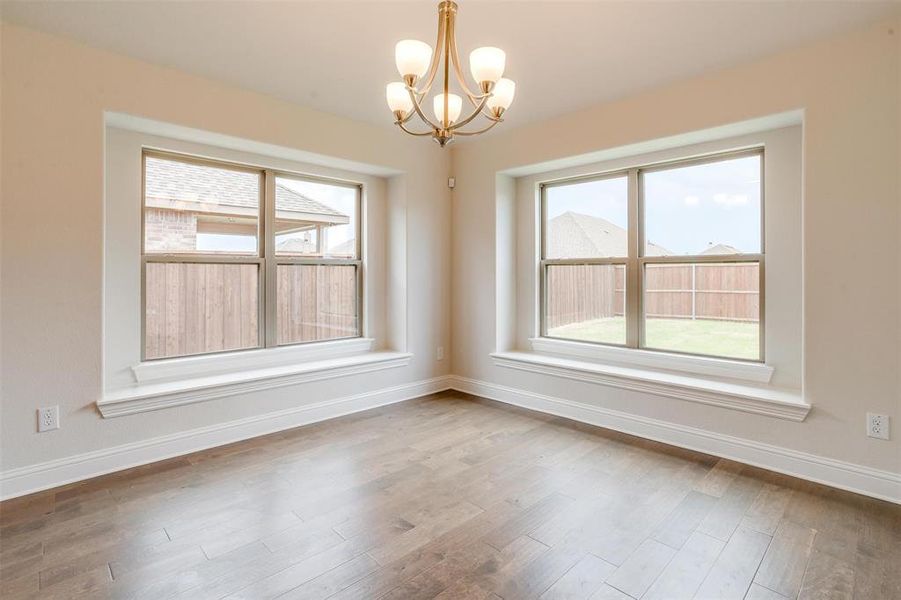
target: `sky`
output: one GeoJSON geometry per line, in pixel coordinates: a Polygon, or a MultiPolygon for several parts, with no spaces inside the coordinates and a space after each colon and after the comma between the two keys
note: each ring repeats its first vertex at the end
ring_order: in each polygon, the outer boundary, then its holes
{"type": "MultiPolygon", "coordinates": [[[[644,216],[646,240],[663,247],[676,254],[699,254],[711,245],[728,244],[743,253],[760,253],[760,156],[754,155],[716,162],[644,173],[644,216]]],[[[549,220],[567,211],[601,217],[623,228],[627,227],[627,182],[625,177],[550,187],[547,191],[547,207],[549,220]]]]}
{"type": "MultiPolygon", "coordinates": [[[[755,155],[711,163],[646,172],[643,176],[646,240],[677,254],[698,254],[714,244],[727,244],[744,253],[760,253],[760,157],[755,155]]],[[[627,177],[605,179],[550,187],[547,192],[548,219],[569,211],[601,217],[625,229],[627,225],[627,177]]],[[[353,188],[279,177],[277,182],[350,216],[352,221],[347,225],[333,226],[329,231],[329,246],[333,247],[353,237],[356,226],[356,192],[353,188]]],[[[204,234],[198,234],[198,250],[210,249],[254,252],[257,243],[253,237],[204,234]]],[[[279,242],[290,236],[279,236],[279,242]]]]}

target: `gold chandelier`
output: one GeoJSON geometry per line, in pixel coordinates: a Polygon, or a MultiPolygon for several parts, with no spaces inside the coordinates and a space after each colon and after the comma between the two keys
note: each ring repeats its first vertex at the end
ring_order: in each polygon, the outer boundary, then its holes
{"type": "Polygon", "coordinates": [[[396,66],[404,81],[389,83],[386,90],[387,103],[395,117],[395,123],[405,132],[415,136],[430,136],[442,147],[453,141],[456,135],[469,136],[484,133],[503,121],[502,116],[512,103],[515,91],[515,82],[502,77],[505,65],[505,53],[501,49],[493,47],[479,47],[470,54],[470,70],[479,91],[471,91],[462,72],[455,39],[455,19],[458,5],[450,0],[444,0],[438,4],[439,19],[436,52],[425,42],[414,40],[403,40],[397,43],[395,51],[396,66]],[[443,69],[443,92],[433,97],[433,110],[437,122],[433,122],[423,111],[422,102],[429,93],[440,68],[443,69]],[[451,66],[462,90],[473,107],[472,113],[460,120],[463,100],[459,95],[450,93],[450,74],[451,66]],[[489,124],[480,129],[467,131],[461,130],[480,115],[488,119],[489,124]],[[413,131],[407,125],[415,114],[431,129],[425,131],[413,131]],[[416,87],[422,81],[422,87],[416,87]]]}

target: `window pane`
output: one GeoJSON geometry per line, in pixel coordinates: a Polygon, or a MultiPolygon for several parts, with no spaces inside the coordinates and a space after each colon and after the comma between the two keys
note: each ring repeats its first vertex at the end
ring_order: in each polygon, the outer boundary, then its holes
{"type": "Polygon", "coordinates": [[[551,337],[621,345],[626,343],[626,328],[624,315],[625,299],[625,265],[548,265],[546,277],[546,334],[551,337]]]}
{"type": "Polygon", "coordinates": [[[551,186],[545,189],[546,217],[546,238],[545,259],[578,258],[626,257],[628,253],[628,197],[626,176],[606,179],[551,186]]]}
{"type": "Polygon", "coordinates": [[[254,264],[212,264],[147,262],[145,270],[145,358],[150,359],[257,347],[259,343],[258,334],[258,266],[254,264]]]}
{"type": "Polygon", "coordinates": [[[353,258],[357,257],[358,188],[282,177],[276,177],[276,206],[275,244],[277,255],[353,258]]]}
{"type": "Polygon", "coordinates": [[[278,265],[277,288],[277,324],[279,345],[359,336],[359,322],[357,314],[357,278],[355,265],[278,265]]]}
{"type": "Polygon", "coordinates": [[[645,347],[655,349],[742,359],[759,360],[760,320],[759,264],[755,262],[738,263],[648,264],[645,268],[644,312],[645,316],[645,347]]]}
{"type": "Polygon", "coordinates": [[[761,252],[761,191],[760,154],[701,164],[642,173],[644,196],[645,256],[678,255],[728,255],[761,252]]]}
{"type": "Polygon", "coordinates": [[[144,229],[145,253],[220,253],[257,254],[257,247],[261,177],[259,173],[222,168],[209,165],[145,156],[144,207],[144,229]]]}

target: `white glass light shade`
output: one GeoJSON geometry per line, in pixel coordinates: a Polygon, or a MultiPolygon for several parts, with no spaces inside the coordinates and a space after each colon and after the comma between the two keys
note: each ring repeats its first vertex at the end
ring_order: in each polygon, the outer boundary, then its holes
{"type": "Polygon", "coordinates": [[[496,82],[502,77],[505,67],[505,52],[499,48],[493,47],[481,47],[472,51],[470,55],[470,67],[473,77],[477,83],[489,82],[496,82]]]}
{"type": "Polygon", "coordinates": [[[430,63],[432,54],[432,50],[430,46],[424,42],[417,40],[402,40],[396,44],[395,53],[396,65],[399,73],[402,77],[412,75],[418,77],[422,77],[428,70],[430,63]]]}
{"type": "Polygon", "coordinates": [[[492,95],[487,101],[487,105],[490,110],[498,109],[506,110],[512,103],[515,93],[515,84],[512,80],[505,78],[500,78],[491,91],[492,95]]]}
{"type": "MultiPolygon", "coordinates": [[[[462,97],[455,94],[448,94],[448,124],[454,123],[459,118],[462,107],[462,97]]],[[[440,124],[444,123],[444,94],[440,94],[434,97],[433,104],[434,112],[440,124]]]]}
{"type": "Polygon", "coordinates": [[[399,112],[407,113],[413,106],[412,101],[406,86],[403,82],[393,82],[386,85],[386,97],[389,108],[393,112],[399,112]]]}

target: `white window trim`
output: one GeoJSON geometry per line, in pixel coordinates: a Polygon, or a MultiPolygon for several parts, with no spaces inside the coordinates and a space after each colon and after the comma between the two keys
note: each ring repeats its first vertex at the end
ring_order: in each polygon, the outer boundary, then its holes
{"type": "Polygon", "coordinates": [[[561,355],[617,365],[672,371],[766,384],[770,382],[774,371],[773,367],[762,363],[683,354],[676,354],[653,350],[626,348],[578,341],[539,337],[529,339],[532,350],[537,353],[561,355]]]}
{"type": "MultiPolygon", "coordinates": [[[[538,293],[539,321],[537,326],[540,337],[547,337],[548,273],[551,267],[572,264],[622,266],[624,270],[624,304],[625,338],[622,345],[605,342],[585,342],[609,347],[613,346],[652,352],[679,353],[676,349],[659,349],[645,345],[645,335],[647,320],[644,307],[646,266],[651,265],[674,264],[698,265],[707,263],[712,264],[724,262],[737,264],[756,263],[759,268],[758,355],[754,362],[764,363],[765,357],[765,193],[766,179],[764,175],[765,149],[763,144],[740,144],[733,148],[698,154],[687,148],[673,159],[657,161],[636,159],[636,165],[624,170],[600,170],[596,173],[565,178],[550,177],[538,183],[538,254],[539,262],[538,293]],[[646,250],[644,175],[648,173],[708,164],[752,156],[758,157],[760,165],[760,252],[726,255],[706,256],[700,253],[692,255],[648,256],[646,250]],[[548,258],[547,254],[548,240],[548,189],[575,185],[587,181],[604,181],[612,178],[626,179],[628,200],[627,249],[625,256],[548,258]]],[[[685,353],[706,358],[734,360],[728,356],[685,353]]],[[[573,338],[558,338],[576,342],[573,338]]]]}
{"type": "MultiPolygon", "coordinates": [[[[259,164],[212,159],[193,154],[160,149],[144,144],[141,151],[142,172],[141,219],[141,246],[142,278],[141,311],[142,316],[141,351],[142,361],[182,358],[192,355],[179,355],[150,359],[146,358],[147,265],[180,263],[193,264],[206,264],[222,262],[241,265],[255,265],[258,270],[257,296],[259,303],[257,315],[259,320],[258,346],[236,349],[234,352],[255,350],[263,348],[275,348],[280,345],[317,344],[322,342],[312,341],[279,343],[277,331],[277,270],[282,266],[335,264],[355,267],[357,332],[351,338],[362,338],[366,325],[363,307],[365,302],[363,224],[365,213],[363,203],[364,187],[362,183],[336,178],[330,178],[273,168],[259,164]],[[255,254],[202,252],[176,253],[164,251],[151,252],[146,249],[146,221],[147,199],[143,190],[146,183],[148,159],[165,161],[254,174],[259,181],[257,248],[255,254]],[[301,256],[279,254],[276,247],[276,228],[277,208],[274,190],[280,178],[304,182],[316,182],[355,190],[355,256],[351,258],[337,258],[326,256],[301,256]]],[[[197,354],[214,354],[218,351],[205,351],[197,354]]]]}
{"type": "Polygon", "coordinates": [[[410,365],[412,355],[406,351],[405,337],[398,334],[404,322],[388,310],[404,310],[396,304],[404,298],[388,289],[388,250],[393,246],[380,240],[386,224],[387,180],[376,175],[317,164],[295,162],[288,149],[273,147],[265,154],[258,155],[235,149],[253,142],[235,139],[229,146],[209,143],[203,131],[173,138],[159,137],[155,131],[108,127],[105,169],[104,227],[104,313],[103,390],[96,404],[103,417],[120,416],[336,377],[343,377],[410,365]],[[140,171],[139,153],[147,146],[234,163],[265,166],[274,170],[352,182],[364,187],[360,241],[373,251],[362,253],[365,294],[361,306],[362,325],[361,337],[141,361],[140,277],[136,275],[140,260],[140,186],[132,183],[140,171]]]}
{"type": "MultiPolygon", "coordinates": [[[[682,374],[695,387],[706,388],[710,377],[734,384],[751,383],[750,397],[760,397],[754,389],[783,390],[791,408],[801,404],[805,415],[809,408],[804,399],[801,378],[803,360],[799,324],[801,320],[798,282],[802,279],[799,240],[801,201],[800,176],[800,127],[796,124],[785,127],[761,127],[760,131],[728,137],[721,132],[705,140],[685,145],[681,144],[645,153],[615,155],[598,162],[588,162],[555,170],[534,170],[529,173],[517,173],[509,192],[516,205],[510,214],[515,232],[515,267],[519,275],[515,284],[517,297],[516,315],[502,335],[500,329],[496,357],[514,353],[518,356],[533,356],[535,361],[568,357],[570,367],[592,371],[609,366],[625,378],[632,372],[641,380],[657,373],[663,377],[682,374]],[[773,256],[766,269],[767,316],[763,335],[766,345],[765,362],[740,360],[607,345],[545,337],[541,336],[540,243],[541,212],[540,187],[542,182],[588,176],[598,173],[628,170],[638,165],[669,162],[688,156],[712,155],[749,147],[764,147],[767,172],[764,192],[768,204],[764,216],[768,256],[773,256]]],[[[663,389],[661,395],[674,396],[663,389]]]]}
{"type": "Polygon", "coordinates": [[[96,404],[103,418],[116,417],[211,400],[251,392],[333,378],[349,376],[409,365],[413,354],[401,352],[383,351],[305,362],[297,362],[275,366],[261,366],[236,372],[210,374],[192,378],[150,382],[107,393],[96,404]]]}
{"type": "Polygon", "coordinates": [[[794,421],[804,421],[811,408],[797,391],[705,379],[657,370],[588,362],[527,352],[498,352],[491,355],[496,366],[552,376],[699,403],[794,421]]]}

